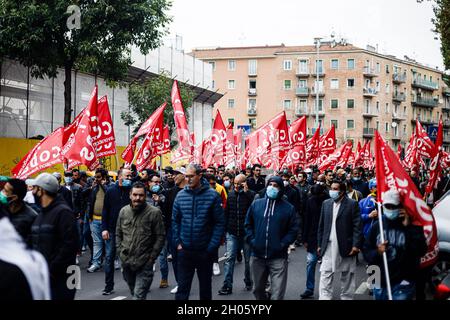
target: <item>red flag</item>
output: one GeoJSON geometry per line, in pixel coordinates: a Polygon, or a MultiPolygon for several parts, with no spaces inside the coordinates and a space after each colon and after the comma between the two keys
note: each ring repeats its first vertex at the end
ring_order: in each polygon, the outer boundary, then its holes
{"type": "Polygon", "coordinates": [[[225,154],[224,165],[226,166],[236,162],[235,152],[234,143],[233,124],[231,123],[230,122],[226,129],[226,137],[225,150],[225,154]]]}
{"type": "Polygon", "coordinates": [[[64,132],[64,128],[61,127],[39,142],[33,149],[29,151],[11,171],[16,179],[24,179],[36,173],[63,162],[63,157],[61,156],[62,142],[64,132]]]}
{"type": "Polygon", "coordinates": [[[69,168],[74,166],[75,164],[84,164],[91,170],[95,169],[98,164],[96,149],[93,144],[93,142],[95,135],[94,127],[96,127],[98,123],[98,90],[96,85],[91,95],[91,98],[87,107],[82,113],[81,118],[77,127],[75,133],[71,134],[68,140],[62,149],[61,153],[65,158],[73,161],[72,165],[69,162],[69,168]]]}
{"type": "Polygon", "coordinates": [[[183,106],[177,80],[174,80],[172,89],[171,94],[172,105],[174,109],[174,119],[177,133],[179,141],[179,147],[190,154],[192,154],[193,150],[194,143],[191,139],[183,106]]]}
{"type": "MultiPolygon", "coordinates": [[[[226,128],[224,124],[219,110],[217,110],[217,114],[214,120],[210,141],[211,141],[211,150],[214,155],[212,160],[212,164],[216,166],[222,165],[224,164],[225,150],[227,137],[226,128]]],[[[211,165],[211,163],[208,164],[211,165]]]]}
{"type": "Polygon", "coordinates": [[[335,128],[333,124],[332,126],[324,135],[320,137],[320,162],[324,161],[327,159],[328,155],[332,154],[335,151],[336,147],[336,139],[335,128]]]}
{"type": "MultiPolygon", "coordinates": [[[[358,167],[363,165],[364,162],[369,155],[368,149],[369,141],[366,141],[364,145],[361,147],[360,143],[358,141],[358,153],[355,159],[354,167],[358,167]]],[[[369,147],[370,149],[370,146],[369,147]]]]}
{"type": "Polygon", "coordinates": [[[166,101],[161,106],[156,109],[154,113],[142,124],[137,133],[132,139],[129,144],[122,153],[121,158],[125,160],[130,165],[133,161],[135,152],[138,140],[138,138],[144,135],[147,135],[160,115],[164,110],[166,106],[166,101]]]}
{"type": "Polygon", "coordinates": [[[236,167],[238,168],[245,169],[246,164],[243,158],[242,147],[242,135],[243,137],[242,129],[238,129],[236,133],[234,134],[233,138],[234,142],[234,146],[236,162],[236,167]]]}
{"type": "Polygon", "coordinates": [[[412,223],[423,226],[425,236],[428,246],[428,251],[426,255],[421,258],[421,266],[426,267],[434,264],[438,256],[437,231],[433,215],[430,209],[423,200],[422,196],[407,173],[394,152],[383,139],[379,133],[375,130],[375,147],[376,167],[377,187],[378,191],[377,196],[378,202],[382,203],[383,194],[391,189],[397,189],[400,194],[402,203],[411,218],[412,223]]]}
{"type": "Polygon", "coordinates": [[[345,167],[348,161],[352,148],[352,143],[353,142],[349,141],[345,143],[337,150],[334,153],[327,157],[327,159],[319,164],[319,170],[323,171],[329,169],[333,169],[338,165],[342,166],[340,167],[345,167]]]}
{"type": "Polygon", "coordinates": [[[170,133],[169,126],[167,125],[165,125],[163,129],[163,143],[158,146],[157,151],[157,155],[161,155],[160,156],[164,154],[170,153],[171,149],[170,148],[170,133]]]}
{"type": "Polygon", "coordinates": [[[289,134],[291,146],[285,157],[281,163],[281,165],[286,165],[291,167],[297,164],[301,164],[305,163],[306,159],[306,117],[304,116],[295,121],[289,128],[289,134]]]}
{"type": "Polygon", "coordinates": [[[416,120],[416,131],[417,145],[418,153],[422,156],[428,158],[432,158],[432,154],[434,150],[434,145],[433,143],[427,134],[418,120],[416,120]]]}
{"type": "Polygon", "coordinates": [[[442,169],[446,169],[450,167],[450,153],[448,153],[444,151],[442,151],[441,163],[441,167],[442,169]]]}
{"type": "Polygon", "coordinates": [[[410,141],[408,147],[407,147],[404,159],[402,162],[404,166],[411,169],[412,170],[417,170],[419,165],[419,160],[420,156],[419,156],[417,148],[417,139],[415,134],[413,134],[410,139],[410,141]]]}
{"type": "Polygon", "coordinates": [[[433,152],[429,169],[430,171],[430,177],[428,183],[426,187],[426,194],[430,194],[436,188],[440,178],[442,170],[440,163],[441,163],[440,158],[442,157],[442,153],[443,131],[443,123],[441,118],[439,122],[438,130],[435,147],[433,152]]]}
{"type": "Polygon", "coordinates": [[[163,137],[163,127],[164,113],[164,109],[158,109],[159,112],[155,116],[151,124],[149,127],[148,132],[141,146],[136,159],[136,167],[138,171],[141,171],[147,167],[150,163],[153,158],[157,155],[158,151],[158,146],[159,148],[164,144],[163,137]]]}
{"type": "Polygon", "coordinates": [[[116,149],[115,136],[114,132],[112,119],[109,108],[108,101],[106,95],[98,101],[98,127],[94,127],[94,132],[98,131],[98,133],[95,137],[93,144],[96,149],[98,159],[99,158],[104,157],[116,154],[116,149]]]}
{"type": "Polygon", "coordinates": [[[316,130],[312,138],[308,139],[306,146],[306,157],[307,165],[311,165],[316,164],[317,161],[319,156],[320,148],[320,123],[319,126],[316,130]]]}

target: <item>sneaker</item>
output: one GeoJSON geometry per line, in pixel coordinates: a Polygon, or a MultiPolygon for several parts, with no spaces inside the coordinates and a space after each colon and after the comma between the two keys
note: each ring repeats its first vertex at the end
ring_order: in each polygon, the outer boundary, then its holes
{"type": "Polygon", "coordinates": [[[156,270],[156,266],[157,265],[153,264],[153,272],[157,271],[156,270]]]}
{"type": "Polygon", "coordinates": [[[115,270],[119,270],[121,267],[121,265],[119,259],[116,259],[114,263],[114,266],[115,270]]]}
{"type": "Polygon", "coordinates": [[[301,299],[309,299],[313,298],[314,295],[312,291],[306,290],[305,292],[300,295],[301,299]]]}
{"type": "Polygon", "coordinates": [[[172,262],[173,258],[171,254],[170,253],[167,257],[167,261],[170,262],[172,262]]]}
{"type": "Polygon", "coordinates": [[[168,281],[168,280],[163,279],[160,281],[160,285],[159,288],[167,288],[169,286],[168,281]]]}
{"type": "Polygon", "coordinates": [[[79,260],[77,256],[76,259],[76,265],[79,265],[79,260]]]}
{"type": "Polygon", "coordinates": [[[99,270],[101,268],[97,266],[93,264],[93,265],[90,266],[87,270],[88,273],[93,273],[99,270]]]}
{"type": "Polygon", "coordinates": [[[251,285],[253,284],[249,282],[245,282],[245,290],[248,291],[252,290],[253,285],[251,285]]]}
{"type": "Polygon", "coordinates": [[[176,294],[178,290],[178,286],[176,286],[169,292],[172,294],[176,294]]]}
{"type": "Polygon", "coordinates": [[[213,266],[213,274],[216,275],[216,276],[221,274],[220,269],[220,267],[218,263],[214,263],[213,266]]]}
{"type": "Polygon", "coordinates": [[[110,295],[114,293],[114,290],[110,289],[112,290],[105,289],[104,291],[103,289],[102,295],[110,295]]]}
{"type": "Polygon", "coordinates": [[[294,244],[292,244],[288,247],[293,251],[295,251],[296,247],[294,244]]]}
{"type": "Polygon", "coordinates": [[[225,287],[221,288],[218,292],[219,295],[228,295],[232,294],[232,289],[230,288],[225,287]]]}
{"type": "Polygon", "coordinates": [[[83,246],[82,248],[82,252],[88,251],[87,250],[86,246],[83,246]]]}

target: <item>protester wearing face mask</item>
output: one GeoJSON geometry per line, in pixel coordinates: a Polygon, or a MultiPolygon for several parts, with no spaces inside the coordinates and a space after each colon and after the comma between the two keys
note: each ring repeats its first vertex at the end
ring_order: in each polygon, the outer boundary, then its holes
{"type": "Polygon", "coordinates": [[[377,300],[387,300],[388,298],[383,259],[383,253],[386,252],[388,264],[389,275],[393,300],[412,300],[414,294],[420,262],[420,258],[425,255],[427,249],[427,245],[422,226],[417,226],[412,224],[408,213],[401,203],[401,198],[399,193],[395,188],[383,193],[382,199],[383,205],[383,227],[385,235],[385,242],[381,244],[380,237],[380,230],[378,221],[374,223],[365,241],[363,251],[366,261],[371,265],[377,265],[381,271],[381,285],[374,288],[374,298],[377,300]]]}
{"type": "Polygon", "coordinates": [[[346,186],[345,182],[338,180],[334,180],[329,191],[330,199],[324,201],[321,210],[321,214],[318,231],[318,247],[317,252],[319,256],[323,256],[320,271],[319,300],[331,300],[333,297],[333,280],[335,274],[340,274],[341,290],[340,296],[341,300],[352,300],[356,287],[355,279],[356,261],[356,257],[360,250],[361,244],[361,218],[358,203],[348,198],[346,194],[346,186]]]}
{"type": "Polygon", "coordinates": [[[9,214],[11,222],[26,243],[30,244],[31,227],[38,213],[26,204],[23,200],[27,192],[27,185],[23,180],[15,179],[9,179],[6,183],[2,191],[0,191],[0,205],[2,205],[9,214]]]}
{"type": "Polygon", "coordinates": [[[118,181],[110,186],[106,191],[102,213],[102,238],[106,241],[105,248],[105,279],[106,285],[102,295],[109,295],[114,293],[114,263],[116,255],[115,233],[117,220],[120,210],[127,205],[130,204],[130,199],[129,194],[131,187],[132,172],[128,169],[121,169],[118,173],[118,181]]]}
{"type": "Polygon", "coordinates": [[[225,226],[227,245],[227,257],[224,266],[224,280],[222,288],[218,291],[219,295],[228,295],[232,293],[233,283],[233,275],[236,257],[242,250],[244,251],[245,271],[244,281],[246,290],[252,290],[252,280],[250,274],[250,247],[245,241],[245,229],[244,225],[247,212],[254,199],[256,193],[248,188],[246,181],[247,179],[245,175],[241,174],[234,179],[234,188],[230,190],[227,200],[227,204],[225,208],[225,226]]]}
{"type": "Polygon", "coordinates": [[[252,249],[251,268],[255,287],[253,292],[257,300],[267,299],[265,288],[269,276],[271,280],[271,294],[270,298],[273,300],[282,300],[285,294],[288,274],[288,268],[287,253],[289,245],[295,241],[299,227],[295,208],[287,201],[282,198],[285,188],[281,177],[273,176],[268,181],[265,197],[255,200],[250,207],[248,211],[245,223],[246,233],[246,240],[252,249]]]}
{"type": "Polygon", "coordinates": [[[34,221],[31,230],[32,247],[44,255],[49,267],[52,300],[74,300],[76,289],[69,289],[67,285],[67,280],[70,275],[67,271],[69,266],[75,265],[79,241],[75,219],[72,211],[63,198],[57,195],[59,186],[56,178],[52,175],[48,173],[42,173],[35,179],[30,179],[29,184],[33,185],[33,194],[37,203],[41,204],[42,210],[34,221]]]}
{"type": "Polygon", "coordinates": [[[129,197],[131,201],[130,205],[123,207],[120,211],[117,222],[116,237],[118,254],[121,260],[123,276],[129,287],[131,294],[133,300],[145,300],[151,285],[153,278],[153,266],[165,242],[165,229],[161,211],[160,209],[146,203],[145,185],[137,181],[131,189],[129,197]]]}
{"type": "Polygon", "coordinates": [[[232,189],[234,179],[234,175],[230,173],[225,173],[223,176],[223,187],[226,189],[227,195],[232,189]]]}
{"type": "Polygon", "coordinates": [[[353,189],[357,190],[362,193],[363,198],[368,196],[370,192],[369,190],[368,183],[362,179],[360,170],[356,168],[354,169],[353,169],[351,177],[353,188],[353,189]]]}
{"type": "Polygon", "coordinates": [[[369,180],[370,195],[359,202],[359,205],[361,213],[361,217],[363,225],[363,235],[366,239],[370,230],[370,229],[377,220],[378,216],[377,206],[376,202],[377,194],[377,184],[376,179],[369,180]]]}

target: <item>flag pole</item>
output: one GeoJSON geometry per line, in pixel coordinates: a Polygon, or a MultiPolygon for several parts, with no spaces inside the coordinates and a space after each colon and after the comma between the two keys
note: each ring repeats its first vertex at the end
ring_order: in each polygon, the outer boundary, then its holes
{"type": "MultiPolygon", "coordinates": [[[[389,300],[393,300],[392,295],[390,279],[386,252],[383,252],[383,260],[385,273],[386,285],[387,285],[388,297],[389,300]]],[[[379,224],[380,234],[381,243],[385,243],[384,231],[382,219],[381,204],[380,202],[377,202],[378,214],[378,220],[379,224]]]]}

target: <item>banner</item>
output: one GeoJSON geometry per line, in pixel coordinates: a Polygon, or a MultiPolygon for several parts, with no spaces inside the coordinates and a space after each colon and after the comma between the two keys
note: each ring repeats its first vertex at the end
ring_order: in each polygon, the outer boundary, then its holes
{"type": "Polygon", "coordinates": [[[311,138],[307,140],[306,149],[306,158],[307,166],[314,165],[318,162],[319,155],[320,151],[320,123],[319,126],[316,130],[314,134],[311,138]]]}
{"type": "Polygon", "coordinates": [[[439,122],[437,135],[436,140],[436,144],[435,144],[429,168],[430,172],[430,177],[424,193],[429,194],[434,190],[432,189],[437,189],[437,186],[440,180],[440,176],[442,175],[442,169],[440,164],[441,162],[440,160],[442,156],[443,129],[442,117],[439,122]]]}
{"type": "Polygon", "coordinates": [[[178,81],[174,79],[174,81],[171,93],[171,97],[172,105],[174,109],[174,120],[177,134],[178,138],[179,146],[184,152],[181,153],[192,155],[194,143],[191,139],[185,114],[181,99],[181,95],[179,90],[178,81]]]}
{"type": "Polygon", "coordinates": [[[352,143],[353,142],[349,141],[345,143],[342,146],[332,154],[324,161],[319,164],[319,170],[322,171],[329,169],[333,169],[337,166],[339,166],[343,169],[345,167],[348,161],[350,154],[352,150],[352,143]]]}
{"type": "Polygon", "coordinates": [[[434,218],[431,210],[423,200],[422,196],[398,159],[394,151],[390,148],[377,131],[375,131],[375,153],[376,161],[377,193],[377,201],[382,204],[383,194],[391,189],[395,189],[399,191],[401,198],[401,202],[410,216],[413,224],[419,225],[423,226],[425,236],[428,246],[428,251],[426,255],[421,258],[421,267],[433,265],[437,260],[438,254],[437,231],[434,218]]]}
{"type": "Polygon", "coordinates": [[[328,156],[335,152],[336,148],[336,139],[335,128],[333,124],[332,126],[324,135],[320,137],[320,162],[322,162],[326,160],[328,156]]]}
{"type": "Polygon", "coordinates": [[[289,136],[291,144],[291,147],[282,161],[281,166],[285,165],[289,167],[292,167],[296,165],[304,164],[306,160],[306,128],[307,130],[306,121],[306,117],[304,116],[295,121],[289,128],[289,136]]]}
{"type": "Polygon", "coordinates": [[[107,96],[103,96],[98,102],[98,126],[94,128],[94,132],[98,132],[93,141],[93,144],[96,149],[98,159],[99,158],[117,154],[116,153],[116,148],[115,135],[113,127],[113,123],[108,104],[107,96]]]}

